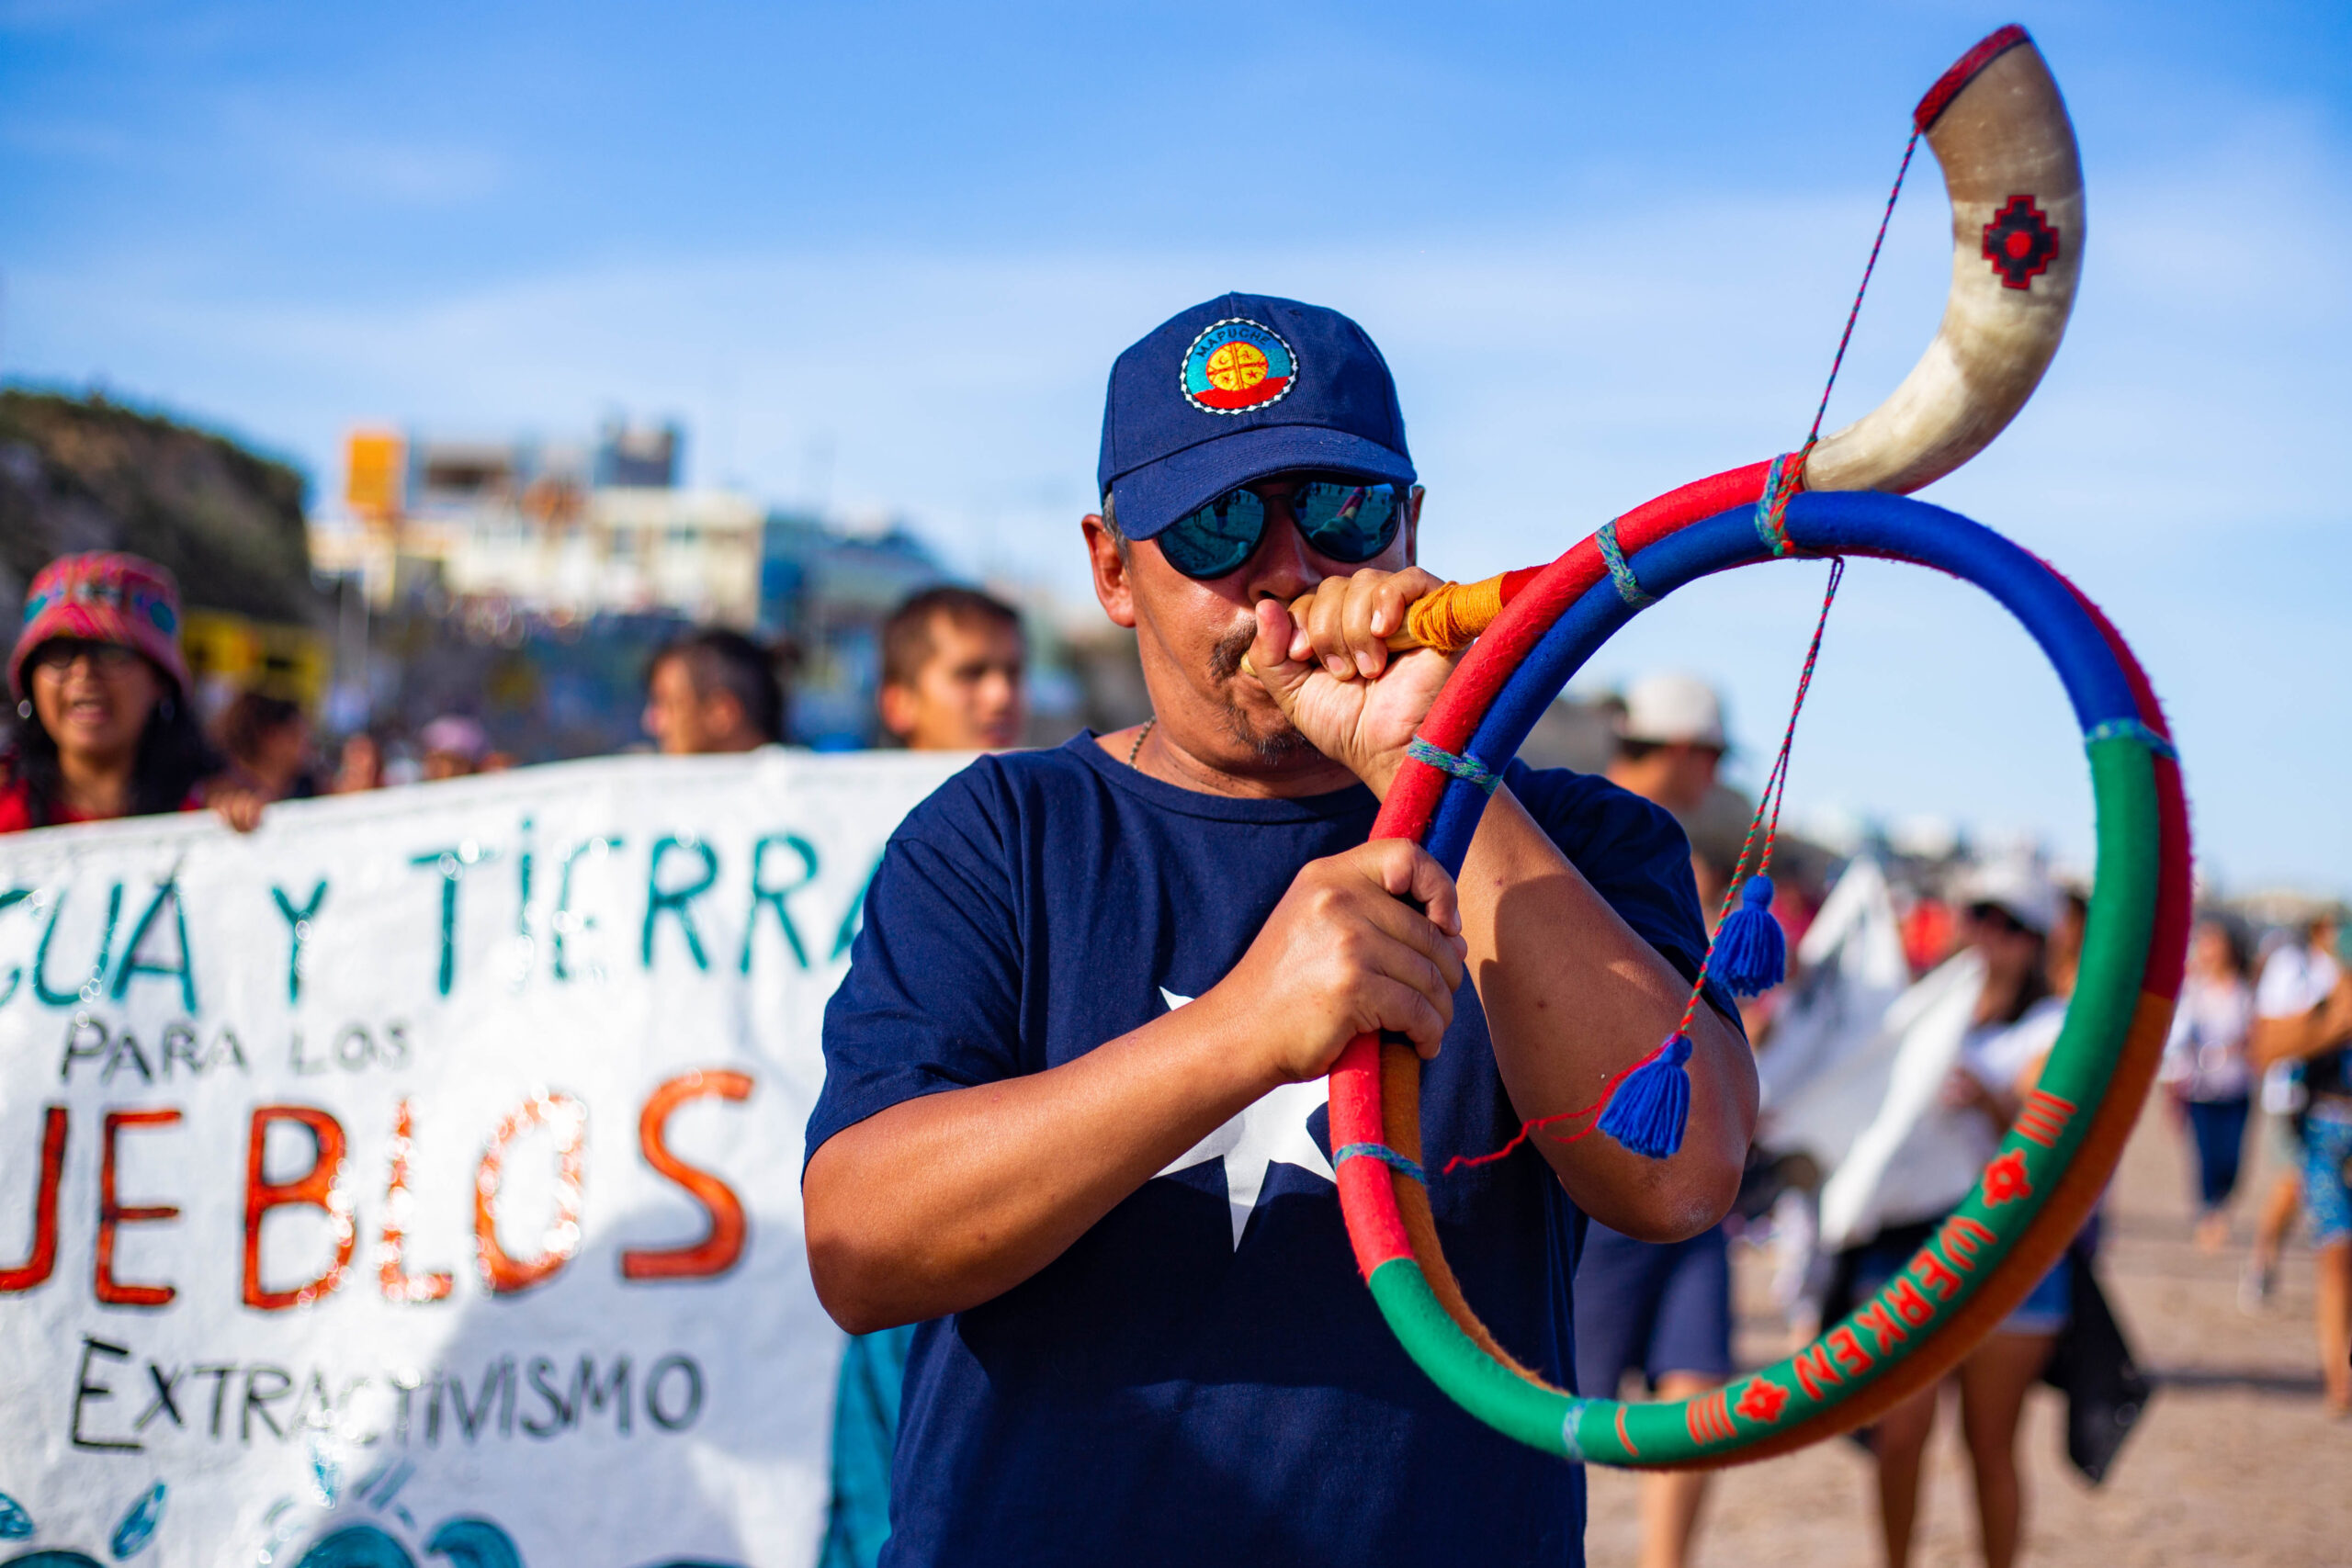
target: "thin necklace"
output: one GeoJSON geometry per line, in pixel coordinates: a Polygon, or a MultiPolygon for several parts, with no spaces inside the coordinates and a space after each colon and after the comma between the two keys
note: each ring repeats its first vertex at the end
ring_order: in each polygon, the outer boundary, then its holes
{"type": "Polygon", "coordinates": [[[1156,726],[1157,720],[1156,716],[1145,723],[1131,748],[1128,762],[1131,769],[1136,768],[1142,746],[1156,726]]]}

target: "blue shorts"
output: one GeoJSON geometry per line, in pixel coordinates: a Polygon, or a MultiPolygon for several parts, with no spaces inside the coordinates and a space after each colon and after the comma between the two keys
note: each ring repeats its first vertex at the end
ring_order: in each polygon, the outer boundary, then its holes
{"type": "Polygon", "coordinates": [[[2352,1185],[2347,1185],[2347,1170],[2352,1170],[2352,1111],[2340,1116],[2331,1103],[2314,1109],[2305,1122],[2304,1201],[2309,1215],[2315,1246],[2352,1242],[2352,1185]]]}
{"type": "MultiPolygon", "coordinates": [[[[2057,1334],[2065,1328],[2071,1318],[2073,1257],[2064,1257],[2040,1279],[2026,1298],[1997,1325],[1994,1332],[2020,1335],[2057,1334]]],[[[1917,1247],[1875,1243],[1866,1244],[1853,1271],[1852,1287],[1855,1304],[1860,1304],[1878,1291],[1910,1261],[1917,1247]]]]}
{"type": "Polygon", "coordinates": [[[2071,1318],[2072,1270],[2075,1264],[2071,1257],[2062,1258],[1994,1332],[2022,1335],[2058,1334],[2066,1327],[2071,1318]]]}
{"type": "Polygon", "coordinates": [[[1659,1379],[1669,1373],[1685,1373],[1726,1381],[1733,1375],[1731,1282],[1726,1234],[1721,1225],[1683,1242],[1661,1245],[1641,1243],[1592,1222],[1577,1265],[1573,1292],[1577,1390],[1584,1396],[1614,1399],[1625,1371],[1638,1367],[1654,1391],[1659,1379]]]}

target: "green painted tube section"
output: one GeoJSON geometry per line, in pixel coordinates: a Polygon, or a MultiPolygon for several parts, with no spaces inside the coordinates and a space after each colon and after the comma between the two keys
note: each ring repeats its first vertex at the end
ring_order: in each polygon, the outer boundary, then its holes
{"type": "MultiPolygon", "coordinates": [[[[1958,1211],[1994,1233],[1961,1287],[1928,1318],[1906,1324],[1906,1341],[1927,1337],[1973,1295],[2042,1206],[2058,1177],[2076,1156],[2093,1109],[2107,1092],[2139,1008],[2163,873],[2156,781],[2151,754],[2141,740],[2119,737],[2087,745],[2097,814],[2098,876],[2075,994],[2040,1087],[2075,1107],[2062,1129],[2042,1122],[2047,1143],[2012,1132],[2004,1147],[2023,1154],[2032,1190],[1990,1206],[1978,1190],[1958,1211]]],[[[1532,1384],[1495,1360],[1446,1314],[1416,1259],[1395,1258],[1378,1267],[1369,1281],[1376,1304],[1411,1359],[1465,1411],[1517,1440],[1564,1457],[1636,1468],[1734,1455],[1781,1430],[1846,1402],[1895,1362],[1876,1346],[1869,1368],[1826,1358],[1825,1342],[1752,1376],[1771,1387],[1770,1421],[1750,1416],[1716,1394],[1706,1411],[1680,1403],[1622,1406],[1609,1400],[1577,1400],[1532,1384]]],[[[1737,1393],[1750,1380],[1736,1380],[1728,1393],[1737,1393]]]]}
{"type": "MultiPolygon", "coordinates": [[[[2093,1103],[2104,1092],[2139,1004],[2147,965],[2162,873],[2158,795],[2152,760],[2143,742],[2118,738],[2087,746],[2096,801],[2097,879],[2073,1004],[2044,1075],[2042,1088],[2080,1106],[2093,1103]]],[[[2057,1146],[2069,1156],[2085,1118],[2077,1118],[2057,1146]]]]}
{"type": "Polygon", "coordinates": [[[1981,1186],[1957,1212],[1993,1229],[1996,1239],[1984,1249],[1988,1263],[1997,1266],[2077,1153],[2096,1106],[2108,1092],[2142,999],[2162,874],[2158,794],[2151,753],[2140,739],[2119,738],[2088,744],[2097,814],[2097,878],[2075,986],[2064,1026],[2040,1078],[2040,1091],[2061,1098],[2075,1109],[2061,1130],[2043,1143],[2013,1128],[2003,1142],[2003,1153],[2021,1155],[2033,1191],[2025,1198],[1990,1204],[1981,1186]]]}
{"type": "MultiPolygon", "coordinates": [[[[1927,1321],[1903,1324],[1909,1342],[1923,1337],[1972,1297],[2045,1201],[2055,1178],[2075,1157],[2089,1121],[2088,1111],[2106,1092],[2137,1012],[2162,873],[2154,773],[2147,749],[2136,740],[2120,739],[2089,747],[2097,817],[2098,879],[2075,996],[2043,1076],[2042,1088],[2073,1102],[2077,1111],[2045,1147],[2012,1134],[2005,1146],[2025,1150],[2033,1181],[2032,1194],[1989,1208],[1976,1192],[1959,1210],[1995,1234],[1961,1289],[1927,1321]]],[[[1843,1404],[1893,1365],[1871,1330],[1860,1329],[1855,1342],[1870,1348],[1875,1364],[1865,1371],[1810,1346],[1808,1375],[1800,1374],[1795,1358],[1761,1370],[1754,1377],[1781,1392],[1776,1419],[1758,1422],[1724,1404],[1695,1416],[1687,1404],[1644,1404],[1624,1407],[1622,1441],[1616,1404],[1589,1401],[1581,1416],[1578,1444],[1590,1462],[1640,1467],[1733,1455],[1782,1428],[1843,1404]]]]}
{"type": "Polygon", "coordinates": [[[1371,1276],[1370,1288],[1381,1313],[1408,1355],[1439,1387],[1474,1416],[1519,1441],[1562,1457],[1576,1458],[1567,1446],[1564,1427],[1579,1403],[1530,1382],[1497,1361],[1458,1327],[1433,1293],[1418,1261],[1400,1258],[1383,1263],[1371,1276]]]}

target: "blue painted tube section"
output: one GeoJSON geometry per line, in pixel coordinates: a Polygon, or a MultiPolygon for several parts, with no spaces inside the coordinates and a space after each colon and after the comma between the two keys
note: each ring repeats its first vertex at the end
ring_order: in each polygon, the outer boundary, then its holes
{"type": "MultiPolygon", "coordinates": [[[[1789,536],[1807,556],[1856,555],[1895,558],[1941,570],[1980,587],[2011,612],[2048,656],[2086,732],[2102,722],[2136,719],[2139,714],[2126,675],[2090,615],[2054,573],[2030,553],[1956,513],[1909,499],[1871,492],[1806,492],[1792,499],[1783,518],[1789,536]]],[[[1498,773],[1512,758],[1550,704],[1597,650],[1636,613],[1605,578],[1566,609],[1498,692],[1465,751],[1498,773]]],[[[1754,507],[1744,505],[1683,527],[1633,556],[1628,563],[1648,593],[1658,600],[1698,578],[1771,558],[1754,525],[1754,507]]],[[[1457,874],[1488,796],[1461,779],[1450,782],[1431,823],[1427,847],[1449,871],[1457,874]]]]}

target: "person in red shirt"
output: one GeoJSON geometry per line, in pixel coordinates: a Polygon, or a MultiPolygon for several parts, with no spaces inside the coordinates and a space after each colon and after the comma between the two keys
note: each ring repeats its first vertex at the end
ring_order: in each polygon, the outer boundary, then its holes
{"type": "MultiPolygon", "coordinates": [[[[187,671],[179,642],[180,608],[176,584],[164,569],[133,555],[95,551],[54,560],[36,576],[27,596],[23,624],[7,664],[11,694],[17,699],[17,725],[0,754],[0,832],[193,809],[209,803],[203,784],[220,766],[187,704],[187,671]]],[[[249,792],[229,791],[209,802],[241,830],[257,823],[262,803],[249,792]]]]}

